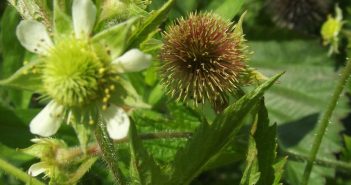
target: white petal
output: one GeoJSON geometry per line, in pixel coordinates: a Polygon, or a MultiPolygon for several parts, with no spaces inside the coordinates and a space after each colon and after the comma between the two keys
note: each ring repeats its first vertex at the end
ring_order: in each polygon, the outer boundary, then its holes
{"type": "Polygon", "coordinates": [[[33,176],[38,176],[40,174],[45,172],[46,170],[47,165],[43,162],[38,162],[40,163],[36,163],[30,166],[29,170],[28,168],[28,173],[29,175],[35,177],[33,176]]]}
{"type": "Polygon", "coordinates": [[[114,105],[110,105],[110,106],[107,110],[103,112],[105,120],[106,120],[107,124],[107,129],[109,136],[113,139],[120,139],[125,138],[128,134],[130,123],[130,121],[128,116],[126,112],[121,108],[114,105]]]}
{"type": "Polygon", "coordinates": [[[150,54],[146,54],[137,49],[132,49],[128,51],[120,57],[113,61],[112,64],[114,64],[120,73],[121,72],[133,72],[140,71],[148,67],[151,63],[152,56],[150,54]]]}
{"type": "Polygon", "coordinates": [[[30,124],[30,129],[31,133],[39,135],[44,137],[48,137],[54,135],[60,127],[63,117],[62,112],[63,114],[63,108],[52,101],[45,107],[45,108],[34,117],[30,124]]]}
{"type": "Polygon", "coordinates": [[[97,11],[95,6],[91,0],[75,0],[73,1],[72,10],[72,16],[74,27],[75,34],[77,38],[84,38],[88,36],[91,32],[93,28],[95,21],[96,17],[96,13],[97,11]]]}
{"type": "Polygon", "coordinates": [[[47,31],[45,26],[41,23],[37,21],[31,20],[24,20],[19,23],[19,24],[16,29],[16,33],[17,37],[22,45],[23,46],[29,51],[39,54],[45,55],[49,49],[53,46],[53,44],[47,31]]]}

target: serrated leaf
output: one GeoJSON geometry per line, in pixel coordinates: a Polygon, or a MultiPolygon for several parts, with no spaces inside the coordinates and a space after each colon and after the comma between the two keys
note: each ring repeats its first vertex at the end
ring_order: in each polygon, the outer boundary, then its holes
{"type": "Polygon", "coordinates": [[[244,3],[244,0],[215,0],[217,1],[213,1],[205,8],[208,10],[214,10],[215,13],[225,18],[230,20],[234,18],[235,15],[239,12],[241,8],[244,3]]]}
{"type": "Polygon", "coordinates": [[[172,168],[174,170],[171,177],[173,183],[180,184],[189,184],[193,178],[195,178],[205,168],[207,163],[225,147],[227,143],[233,140],[243,124],[243,121],[245,117],[256,104],[263,95],[264,91],[268,89],[282,74],[280,74],[275,76],[238,100],[238,101],[231,105],[218,115],[214,122],[210,125],[207,123],[202,123],[196,131],[183,150],[177,153],[172,168]]]}
{"type": "Polygon", "coordinates": [[[249,143],[248,156],[246,162],[246,168],[241,183],[248,185],[254,184],[261,185],[274,184],[278,184],[282,175],[283,170],[282,169],[285,163],[280,161],[278,164],[276,157],[276,150],[277,146],[276,139],[276,124],[270,126],[267,111],[264,104],[264,101],[262,100],[258,108],[257,121],[253,124],[251,134],[254,134],[249,139],[249,143]],[[259,178],[252,179],[251,175],[255,177],[259,174],[259,178]]]}
{"type": "Polygon", "coordinates": [[[276,154],[276,145],[277,147],[276,138],[276,124],[270,126],[269,123],[268,114],[263,101],[262,101],[259,107],[257,121],[254,126],[255,127],[254,137],[256,144],[259,169],[261,173],[259,181],[256,183],[259,185],[273,184],[274,180],[274,171],[273,166],[275,162],[276,154]]]}
{"type": "Polygon", "coordinates": [[[149,34],[154,32],[166,17],[172,6],[175,1],[176,0],[169,0],[169,1],[165,3],[162,7],[154,12],[151,12],[149,16],[147,16],[140,26],[138,26],[129,40],[127,49],[136,48],[138,48],[140,45],[142,43],[148,38],[149,34]]]}
{"type": "MultiPolygon", "coordinates": [[[[286,71],[286,75],[280,79],[280,83],[273,87],[266,95],[266,103],[270,119],[274,122],[278,123],[278,138],[281,148],[285,150],[303,155],[309,153],[314,137],[316,123],[318,119],[319,114],[327,104],[328,97],[331,97],[331,91],[335,86],[335,81],[339,78],[334,68],[334,61],[326,56],[327,51],[320,46],[318,42],[310,41],[294,40],[281,42],[272,41],[268,42],[253,42],[249,43],[250,47],[254,54],[251,58],[251,65],[266,75],[270,75],[282,70],[286,71]]],[[[318,157],[336,158],[334,154],[340,150],[340,141],[339,132],[343,129],[340,120],[347,114],[347,98],[341,97],[335,110],[335,114],[323,140],[318,157]]],[[[295,162],[288,160],[286,167],[287,181],[292,184],[299,184],[299,180],[302,176],[301,168],[305,168],[303,162],[295,162]]],[[[311,185],[325,183],[324,175],[332,177],[336,169],[328,168],[320,168],[317,164],[314,168],[310,181],[311,185]]]]}
{"type": "Polygon", "coordinates": [[[285,157],[276,162],[273,166],[275,172],[274,175],[274,181],[272,185],[280,185],[283,184],[279,182],[281,181],[284,171],[284,168],[286,164],[287,160],[287,157],[285,157]]]}
{"type": "Polygon", "coordinates": [[[162,182],[165,177],[163,173],[152,157],[148,154],[142,143],[142,141],[138,137],[135,125],[132,123],[130,127],[128,137],[129,135],[130,147],[131,158],[130,167],[130,171],[132,182],[130,183],[134,184],[147,185],[155,185],[159,184],[162,185],[158,182],[162,182]]]}

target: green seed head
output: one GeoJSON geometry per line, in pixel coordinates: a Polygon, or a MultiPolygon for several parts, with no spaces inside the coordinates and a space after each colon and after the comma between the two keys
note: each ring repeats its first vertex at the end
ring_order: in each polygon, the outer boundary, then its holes
{"type": "Polygon", "coordinates": [[[70,107],[80,107],[90,103],[100,96],[99,93],[99,87],[104,74],[104,63],[99,59],[91,46],[85,41],[72,38],[68,39],[65,39],[55,45],[55,47],[50,50],[49,54],[45,60],[45,63],[43,69],[43,75],[44,87],[48,95],[58,103],[70,107]]]}

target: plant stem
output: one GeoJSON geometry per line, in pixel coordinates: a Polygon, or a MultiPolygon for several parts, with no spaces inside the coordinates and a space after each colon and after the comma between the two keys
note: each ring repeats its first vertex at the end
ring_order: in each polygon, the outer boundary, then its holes
{"type": "MultiPolygon", "coordinates": [[[[343,170],[347,172],[351,171],[351,163],[347,163],[342,161],[333,160],[325,158],[316,158],[315,161],[316,164],[320,166],[332,168],[334,168],[338,170],[343,170]]],[[[297,161],[305,161],[309,159],[307,155],[302,154],[289,151],[283,151],[283,154],[288,156],[289,159],[297,161]]]]}
{"type": "Polygon", "coordinates": [[[332,97],[325,111],[322,116],[319,120],[317,125],[318,125],[317,133],[314,140],[310,154],[308,157],[307,163],[304,172],[302,180],[301,185],[307,185],[313,166],[313,164],[315,160],[320,146],[327,127],[338,100],[347,81],[351,73],[351,62],[349,61],[348,61],[344,70],[339,80],[335,89],[332,97]]]}
{"type": "MultiPolygon", "coordinates": [[[[158,132],[156,133],[147,133],[139,134],[138,137],[143,140],[168,139],[177,139],[181,138],[186,139],[190,138],[193,134],[190,132],[158,132]]],[[[80,146],[75,146],[77,147],[72,147],[68,149],[70,155],[66,155],[65,161],[69,161],[84,154],[80,146]]],[[[102,151],[97,143],[92,143],[90,144],[89,144],[86,150],[87,154],[92,156],[96,156],[101,155],[102,151]]],[[[112,141],[116,144],[118,144],[128,142],[128,138],[124,138],[122,139],[112,141]]]]}
{"type": "Polygon", "coordinates": [[[116,184],[122,185],[126,184],[123,175],[118,167],[118,156],[113,144],[113,142],[108,135],[106,128],[106,124],[103,120],[100,115],[95,131],[95,135],[100,148],[103,155],[104,160],[106,161],[114,176],[116,181],[116,184]]]}
{"type": "Polygon", "coordinates": [[[14,176],[20,180],[26,183],[33,185],[45,185],[44,183],[30,176],[26,173],[9,163],[4,160],[0,158],[0,169],[1,169],[9,174],[14,176]]]}

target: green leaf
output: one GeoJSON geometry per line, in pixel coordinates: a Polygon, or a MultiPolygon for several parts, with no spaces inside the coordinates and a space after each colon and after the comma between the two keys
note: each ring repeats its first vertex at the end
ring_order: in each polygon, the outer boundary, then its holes
{"type": "Polygon", "coordinates": [[[257,153],[256,144],[254,138],[251,136],[249,136],[248,148],[246,162],[246,166],[242,177],[240,183],[240,185],[256,185],[260,177],[260,173],[259,171],[257,157],[257,153]]]}
{"type": "Polygon", "coordinates": [[[202,123],[184,148],[184,149],[177,153],[172,168],[174,170],[171,177],[173,183],[180,184],[189,184],[193,178],[194,178],[203,171],[209,161],[222,150],[229,142],[233,140],[243,124],[244,124],[244,119],[260,99],[263,95],[264,91],[268,89],[282,74],[280,74],[275,76],[254,90],[244,96],[224,110],[221,114],[218,115],[214,122],[210,125],[207,123],[202,123]]]}
{"type": "MultiPolygon", "coordinates": [[[[251,65],[266,75],[270,75],[282,70],[286,71],[286,75],[280,79],[280,83],[272,88],[266,95],[266,103],[271,121],[278,123],[278,138],[281,149],[294,153],[300,154],[305,156],[308,153],[313,141],[316,124],[319,114],[327,104],[327,100],[331,95],[330,89],[334,89],[338,76],[334,69],[334,61],[326,55],[327,51],[321,47],[319,43],[314,41],[307,41],[294,40],[279,42],[274,41],[264,42],[253,42],[249,43],[251,50],[255,51],[251,58],[251,65]]],[[[319,153],[318,158],[335,158],[334,154],[340,151],[340,139],[339,134],[342,129],[340,121],[347,113],[347,101],[346,97],[341,97],[334,114],[332,121],[324,138],[319,153]]],[[[298,184],[302,175],[303,162],[295,162],[288,160],[286,167],[286,180],[291,184],[298,184]]],[[[314,168],[310,181],[310,185],[319,184],[325,184],[325,179],[321,177],[326,175],[330,177],[334,175],[335,169],[329,168],[320,168],[317,164],[314,168]]]]}
{"type": "Polygon", "coordinates": [[[274,180],[274,173],[273,164],[275,163],[277,142],[276,144],[276,124],[270,127],[269,123],[268,114],[263,101],[262,101],[259,107],[257,121],[254,126],[255,128],[254,138],[255,140],[258,154],[257,154],[259,169],[261,173],[260,178],[257,185],[273,184],[274,180]]]}
{"type": "Polygon", "coordinates": [[[138,137],[135,125],[132,123],[129,130],[129,135],[131,159],[130,166],[130,172],[132,180],[131,184],[150,185],[156,185],[158,184],[162,185],[158,182],[162,182],[165,177],[165,176],[161,170],[157,165],[154,160],[147,152],[142,143],[142,141],[138,137]]]}
{"type": "Polygon", "coordinates": [[[34,110],[29,110],[31,109],[20,111],[21,110],[14,111],[7,109],[3,107],[0,107],[0,113],[1,117],[0,122],[0,128],[1,132],[0,136],[0,140],[4,145],[15,148],[22,148],[26,147],[31,144],[29,140],[33,137],[29,130],[28,122],[33,118],[38,111],[34,110]]]}
{"type": "Polygon", "coordinates": [[[131,26],[134,24],[137,19],[138,18],[130,18],[130,19],[124,22],[118,24],[99,33],[94,36],[92,40],[94,43],[101,47],[105,47],[106,50],[110,52],[112,60],[113,59],[114,59],[121,55],[122,53],[125,49],[128,36],[129,35],[131,30],[131,26]]]}
{"type": "Polygon", "coordinates": [[[284,159],[277,161],[276,156],[276,150],[277,146],[276,139],[276,124],[270,126],[267,111],[264,104],[264,101],[262,100],[258,108],[258,114],[256,122],[253,124],[251,134],[254,135],[249,137],[249,146],[246,163],[246,168],[241,183],[246,185],[253,184],[261,185],[272,184],[279,184],[282,175],[284,164],[285,164],[284,159]],[[257,178],[251,179],[254,177],[259,177],[257,178]]]}
{"type": "Polygon", "coordinates": [[[13,163],[17,165],[21,165],[21,164],[29,162],[29,161],[34,159],[34,157],[26,154],[22,152],[15,148],[11,148],[1,143],[0,144],[0,156],[1,156],[7,160],[12,161],[13,163]]]}
{"type": "Polygon", "coordinates": [[[283,175],[284,169],[285,166],[287,161],[287,157],[285,157],[276,162],[273,166],[275,172],[274,175],[274,181],[272,185],[280,185],[283,184],[279,182],[281,181],[283,175]]]}
{"type": "Polygon", "coordinates": [[[230,20],[234,18],[235,15],[239,12],[241,8],[244,3],[244,0],[215,0],[217,1],[212,1],[207,7],[206,9],[209,10],[214,10],[215,13],[225,18],[230,20]]]}
{"type": "Polygon", "coordinates": [[[138,48],[142,42],[143,43],[149,36],[149,34],[154,32],[166,17],[172,6],[175,1],[176,0],[169,0],[168,2],[164,4],[161,8],[154,12],[151,12],[149,16],[145,18],[145,19],[137,29],[136,29],[131,37],[128,42],[128,46],[127,49],[136,48],[138,48]]]}
{"type": "MultiPolygon", "coordinates": [[[[169,132],[192,132],[198,126],[200,121],[194,111],[187,107],[181,104],[177,104],[173,102],[169,102],[166,107],[162,107],[162,110],[146,109],[137,109],[133,112],[132,117],[136,124],[138,129],[141,133],[160,132],[166,133],[169,132]]],[[[153,155],[154,159],[160,164],[164,164],[173,162],[177,150],[183,147],[189,138],[165,139],[152,140],[143,143],[148,152],[153,155]]]]}

